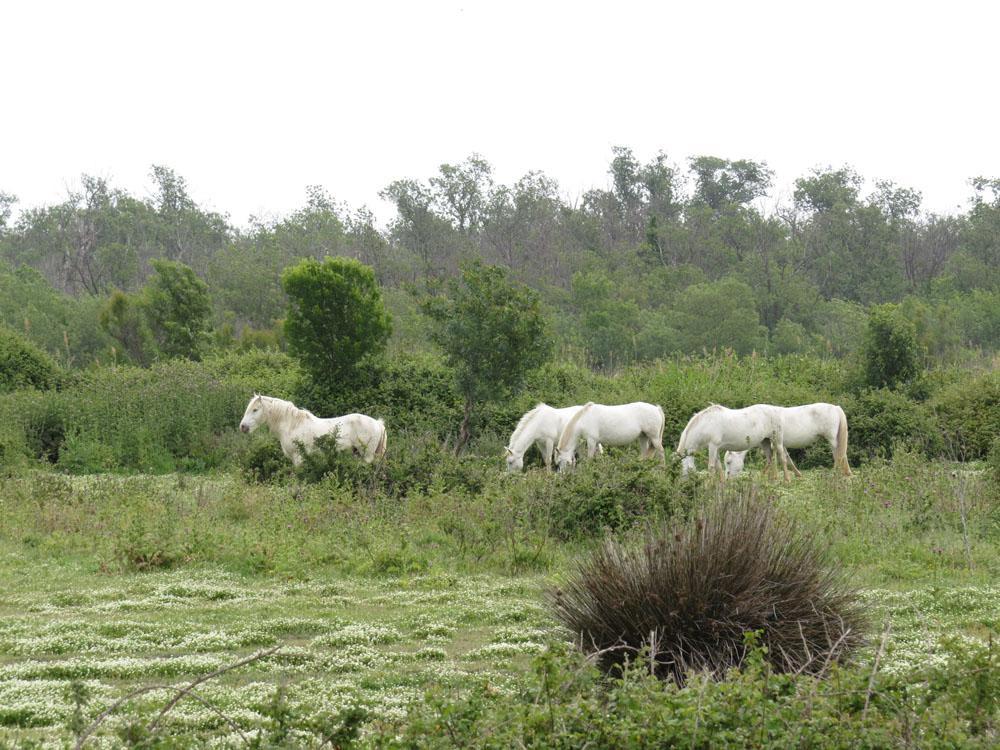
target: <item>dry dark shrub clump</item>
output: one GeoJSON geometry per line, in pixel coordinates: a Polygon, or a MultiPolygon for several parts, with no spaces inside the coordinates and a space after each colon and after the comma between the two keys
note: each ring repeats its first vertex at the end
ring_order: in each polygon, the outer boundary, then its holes
{"type": "Polygon", "coordinates": [[[641,657],[656,675],[683,683],[686,671],[705,671],[721,678],[729,668],[740,666],[750,650],[746,633],[758,631],[772,669],[781,672],[820,673],[832,662],[843,658],[864,641],[865,618],[852,591],[826,560],[826,548],[752,489],[742,489],[713,501],[686,523],[650,531],[643,546],[627,546],[610,539],[579,566],[562,587],[548,591],[548,599],[556,617],[576,634],[582,648],[596,657],[598,665],[609,672],[641,657]]]}

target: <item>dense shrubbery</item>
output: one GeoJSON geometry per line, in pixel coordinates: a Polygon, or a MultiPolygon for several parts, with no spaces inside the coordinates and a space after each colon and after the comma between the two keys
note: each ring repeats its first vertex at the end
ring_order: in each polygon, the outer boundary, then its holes
{"type": "Polygon", "coordinates": [[[300,381],[294,399],[298,405],[311,410],[318,415],[329,416],[359,411],[384,420],[392,431],[403,429],[412,432],[428,432],[442,438],[455,430],[461,418],[461,401],[451,372],[437,357],[419,355],[401,355],[385,361],[371,363],[371,369],[359,375],[358,381],[347,384],[332,382],[318,382],[306,376],[300,381]]]}
{"type": "Polygon", "coordinates": [[[932,412],[924,405],[909,399],[902,393],[886,389],[865,391],[843,403],[849,426],[849,459],[852,464],[862,463],[878,456],[890,458],[897,443],[932,456],[940,454],[943,448],[939,428],[932,412]]]}
{"type": "Polygon", "coordinates": [[[1000,434],[1000,372],[995,371],[976,377],[967,378],[946,388],[933,399],[933,405],[942,433],[945,450],[954,457],[961,460],[981,459],[986,457],[996,436],[1000,434]]]}
{"type": "Polygon", "coordinates": [[[551,514],[553,533],[563,540],[593,536],[609,531],[625,530],[637,523],[654,522],[689,507],[691,486],[678,482],[679,464],[670,461],[666,472],[656,460],[639,458],[633,448],[612,455],[598,456],[591,460],[582,460],[571,470],[550,478],[542,476],[543,481],[532,488],[542,497],[551,514]]]}
{"type": "Polygon", "coordinates": [[[0,393],[26,388],[47,389],[56,385],[60,379],[60,370],[52,358],[30,341],[11,330],[0,325],[0,393]]]}
{"type": "MultiPolygon", "coordinates": [[[[237,421],[253,391],[288,398],[322,416],[359,411],[384,419],[389,429],[389,466],[399,466],[392,494],[442,481],[449,485],[473,469],[439,458],[441,444],[453,445],[462,416],[462,403],[449,368],[434,355],[398,355],[369,371],[363,383],[318,386],[285,354],[265,349],[214,356],[202,362],[167,361],[146,369],[125,366],[94,368],[64,377],[60,391],[0,393],[0,440],[5,464],[23,457],[53,461],[69,472],[205,469],[246,463],[240,451],[247,438],[236,433],[237,421]]],[[[995,373],[977,374],[964,370],[942,370],[920,380],[921,401],[902,390],[864,390],[852,394],[850,372],[838,361],[794,355],[770,358],[723,356],[670,360],[627,369],[615,376],[601,375],[571,362],[551,363],[531,374],[519,396],[484,406],[476,418],[475,431],[480,437],[471,451],[493,461],[521,415],[540,400],[558,407],[595,400],[611,404],[640,400],[662,404],[666,419],[664,443],[669,452],[690,416],[711,401],[737,407],[759,402],[795,404],[824,400],[843,404],[850,424],[850,460],[857,465],[877,456],[890,457],[896,442],[930,455],[983,459],[998,428],[998,381],[995,373]]],[[[829,464],[828,451],[821,445],[803,455],[804,466],[829,464]]],[[[528,466],[541,465],[534,450],[528,454],[528,466]]],[[[476,482],[469,475],[455,482],[476,482]]]]}
{"type": "Polygon", "coordinates": [[[780,747],[871,748],[906,747],[918,736],[921,748],[991,748],[1000,740],[1000,656],[995,646],[954,645],[946,664],[926,666],[915,679],[921,686],[916,698],[914,683],[864,667],[833,669],[829,680],[804,675],[776,674],[770,667],[770,653],[750,640],[744,665],[721,681],[694,674],[683,689],[650,676],[641,663],[610,682],[589,664],[555,649],[538,656],[528,682],[513,693],[499,692],[485,680],[469,694],[458,698],[438,690],[414,706],[401,731],[394,725],[379,729],[369,739],[371,746],[406,748],[588,747],[597,749],[687,747],[776,748],[780,747]]]}

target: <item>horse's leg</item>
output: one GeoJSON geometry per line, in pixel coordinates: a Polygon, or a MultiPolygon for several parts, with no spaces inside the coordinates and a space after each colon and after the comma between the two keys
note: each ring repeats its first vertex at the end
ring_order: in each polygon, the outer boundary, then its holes
{"type": "Polygon", "coordinates": [[[666,465],[665,452],[658,435],[650,438],[650,452],[655,456],[659,458],[661,463],[665,466],[666,465]]]}
{"type": "Polygon", "coordinates": [[[779,443],[777,446],[777,451],[782,459],[783,477],[786,483],[790,481],[790,477],[788,469],[788,463],[790,459],[787,452],[784,448],[783,444],[779,443]]]}
{"type": "Polygon", "coordinates": [[[587,438],[588,450],[588,458],[593,459],[597,453],[598,443],[595,439],[587,438]]]}
{"type": "Polygon", "coordinates": [[[554,446],[554,441],[547,438],[536,443],[542,455],[544,464],[547,469],[552,470],[552,462],[554,446]]]}
{"type": "Polygon", "coordinates": [[[794,462],[787,450],[788,449],[783,448],[783,453],[788,463],[797,477],[802,477],[803,475],[794,463],[794,462]]]}
{"type": "Polygon", "coordinates": [[[725,477],[724,470],[722,466],[722,462],[719,461],[719,445],[710,442],[709,447],[709,465],[710,471],[714,470],[718,473],[720,481],[725,482],[725,477]]]}
{"type": "Polygon", "coordinates": [[[363,443],[363,452],[362,456],[363,460],[366,464],[371,464],[374,460],[378,442],[378,436],[376,435],[369,440],[363,443]]]}
{"type": "Polygon", "coordinates": [[[764,475],[770,478],[773,468],[773,457],[772,444],[770,439],[764,439],[760,444],[761,451],[764,455],[765,459],[764,475]]]}
{"type": "Polygon", "coordinates": [[[643,433],[641,433],[638,439],[640,452],[640,457],[644,459],[649,456],[651,449],[648,437],[643,433]]]}

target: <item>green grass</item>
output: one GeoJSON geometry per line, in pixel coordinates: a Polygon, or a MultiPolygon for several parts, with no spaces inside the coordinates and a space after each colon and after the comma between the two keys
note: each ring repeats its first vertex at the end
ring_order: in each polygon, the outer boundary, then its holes
{"type": "MultiPolygon", "coordinates": [[[[538,513],[513,525],[496,522],[512,509],[499,500],[519,487],[502,478],[483,496],[427,494],[401,499],[362,497],[327,485],[254,486],[229,477],[68,477],[37,473],[2,480],[0,557],[0,743],[67,742],[72,736],[71,683],[81,682],[89,691],[84,724],[127,692],[146,685],[178,686],[262,649],[281,646],[275,654],[204,684],[198,694],[247,731],[275,724],[282,712],[332,721],[354,705],[367,708],[373,718],[365,731],[392,734],[431,687],[459,694],[484,680],[499,694],[517,692],[534,655],[565,637],[543,609],[541,593],[591,541],[559,542],[538,513]],[[524,533],[543,549],[532,565],[517,564],[524,552],[509,547],[509,537],[524,533]]],[[[902,454],[893,463],[868,465],[847,482],[820,468],[791,483],[766,485],[781,506],[817,531],[860,589],[877,630],[889,627],[882,671],[902,676],[948,657],[947,640],[983,642],[1000,631],[1000,567],[997,497],[979,474],[951,476],[953,467],[902,454]],[[958,481],[967,482],[960,504],[958,481]]],[[[166,729],[181,745],[215,740],[238,747],[243,741],[212,709],[187,698],[166,716],[166,729]]],[[[167,687],[128,701],[99,730],[105,742],[140,717],[147,721],[172,695],[167,687]]],[[[560,481],[559,476],[518,479],[523,483],[560,481]]],[[[871,660],[874,644],[861,658],[871,660]]]]}

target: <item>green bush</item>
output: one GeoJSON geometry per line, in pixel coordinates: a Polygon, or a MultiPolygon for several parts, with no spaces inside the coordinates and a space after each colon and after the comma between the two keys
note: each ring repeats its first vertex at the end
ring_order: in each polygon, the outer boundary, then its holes
{"type": "Polygon", "coordinates": [[[454,374],[437,356],[421,355],[400,355],[391,359],[369,360],[370,368],[351,383],[334,382],[326,379],[319,381],[307,375],[299,381],[293,401],[302,408],[307,408],[320,416],[331,416],[360,412],[385,420],[391,441],[394,432],[403,429],[413,433],[430,432],[442,440],[455,431],[462,414],[461,402],[454,383],[454,374]]]}
{"type": "Polygon", "coordinates": [[[689,498],[684,486],[678,480],[679,464],[670,461],[666,470],[656,460],[642,459],[627,448],[613,455],[600,455],[591,460],[581,460],[573,470],[550,476],[546,474],[535,477],[534,491],[541,494],[550,514],[553,533],[562,540],[593,537],[609,530],[615,531],[627,529],[639,522],[665,517],[688,506],[689,498]]]}
{"type": "Polygon", "coordinates": [[[852,464],[863,463],[877,457],[891,458],[895,444],[899,443],[930,456],[938,456],[942,450],[941,434],[933,413],[924,405],[910,400],[903,394],[888,389],[866,390],[857,396],[845,399],[842,405],[847,417],[849,428],[849,459],[852,464]]]}
{"type": "Polygon", "coordinates": [[[182,466],[196,469],[217,466],[231,460],[217,436],[235,430],[249,396],[242,387],[218,380],[205,365],[185,360],[174,360],[158,364],[148,370],[134,367],[112,367],[92,370],[65,392],[65,428],[78,442],[94,442],[110,447],[116,468],[155,472],[170,471],[182,466]]]}
{"type": "Polygon", "coordinates": [[[0,423],[4,426],[2,431],[5,436],[6,452],[12,459],[14,455],[53,462],[58,461],[65,439],[67,419],[67,396],[65,392],[45,391],[22,391],[0,395],[0,423]]]}
{"type": "Polygon", "coordinates": [[[301,372],[296,361],[283,352],[265,349],[251,349],[245,351],[224,353],[205,359],[204,366],[214,377],[228,385],[239,387],[245,392],[244,408],[254,392],[283,399],[293,399],[302,376],[301,372]]]}
{"type": "Polygon", "coordinates": [[[912,681],[874,670],[869,666],[833,667],[827,680],[803,674],[776,674],[769,668],[767,649],[751,646],[743,666],[717,682],[703,675],[693,675],[685,687],[661,683],[637,663],[619,679],[609,680],[593,666],[556,644],[536,658],[525,683],[513,691],[499,691],[486,679],[460,697],[445,689],[431,690],[423,700],[415,702],[403,724],[369,725],[371,746],[401,748],[591,748],[598,750],[657,748],[887,748],[912,746],[916,736],[922,748],[992,748],[1000,738],[997,698],[1000,687],[1000,659],[996,645],[970,647],[963,642],[950,647],[947,660],[927,665],[912,681]],[[916,699],[915,684],[921,685],[916,699]]]}
{"type": "Polygon", "coordinates": [[[988,477],[994,488],[1000,490],[1000,434],[993,439],[988,455],[986,458],[988,477]]]}
{"type": "Polygon", "coordinates": [[[986,458],[995,437],[1000,434],[1000,372],[991,372],[979,376],[962,380],[945,389],[934,398],[932,404],[941,428],[946,452],[958,460],[972,460],[986,458]]]}
{"type": "Polygon", "coordinates": [[[284,454],[278,442],[268,435],[255,435],[240,452],[237,462],[244,479],[251,483],[268,483],[273,482],[289,476],[292,464],[284,454]]]}
{"type": "Polygon", "coordinates": [[[27,388],[48,389],[57,385],[60,379],[60,369],[49,355],[23,336],[5,327],[0,326],[0,393],[27,388]]]}
{"type": "Polygon", "coordinates": [[[391,331],[391,318],[385,310],[380,289],[372,269],[352,258],[328,257],[321,262],[310,257],[284,269],[281,276],[282,287],[288,298],[288,310],[284,322],[284,332],[290,350],[316,382],[331,383],[354,381],[359,372],[358,368],[365,359],[380,355],[384,350],[391,331]]]}
{"type": "Polygon", "coordinates": [[[896,305],[875,306],[870,312],[865,337],[863,354],[865,383],[872,388],[893,388],[913,380],[919,372],[920,351],[913,322],[904,316],[896,305]]]}

